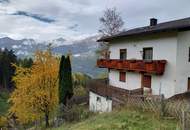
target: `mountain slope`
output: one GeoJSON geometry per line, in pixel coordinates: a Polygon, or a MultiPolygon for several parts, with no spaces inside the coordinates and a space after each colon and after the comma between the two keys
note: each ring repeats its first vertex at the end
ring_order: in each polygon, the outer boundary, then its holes
{"type": "Polygon", "coordinates": [[[98,75],[103,71],[95,66],[96,64],[97,57],[95,52],[98,48],[99,46],[97,42],[96,41],[97,37],[95,35],[94,37],[90,37],[82,40],[72,41],[68,41],[63,38],[53,39],[55,40],[50,41],[38,42],[32,39],[29,39],[15,40],[8,37],[2,38],[0,38],[0,48],[5,48],[14,50],[15,54],[19,57],[21,58],[26,57],[32,57],[34,53],[37,49],[41,50],[45,50],[46,49],[48,44],[51,43],[52,43],[52,50],[55,54],[60,55],[64,55],[70,52],[71,52],[73,56],[72,61],[72,67],[74,72],[80,72],[85,73],[93,77],[98,75]]]}

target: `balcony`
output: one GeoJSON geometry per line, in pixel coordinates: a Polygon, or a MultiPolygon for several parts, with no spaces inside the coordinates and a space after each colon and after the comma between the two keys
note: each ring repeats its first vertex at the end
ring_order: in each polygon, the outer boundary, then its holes
{"type": "Polygon", "coordinates": [[[149,61],[141,60],[126,60],[110,59],[99,59],[97,62],[97,66],[101,68],[107,68],[111,69],[122,70],[134,72],[144,73],[148,73],[152,74],[161,75],[163,74],[165,70],[165,66],[167,62],[166,60],[153,60],[149,61]]]}

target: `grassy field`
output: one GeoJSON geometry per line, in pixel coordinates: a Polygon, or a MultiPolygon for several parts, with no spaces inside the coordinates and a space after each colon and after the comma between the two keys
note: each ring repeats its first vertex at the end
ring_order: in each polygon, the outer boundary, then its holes
{"type": "Polygon", "coordinates": [[[0,116],[4,115],[4,113],[5,115],[9,107],[9,105],[7,101],[9,97],[9,92],[5,90],[0,90],[0,116]]]}
{"type": "Polygon", "coordinates": [[[156,118],[151,114],[146,112],[141,112],[139,111],[129,110],[124,109],[122,110],[109,113],[100,114],[93,116],[86,120],[76,123],[66,123],[61,126],[63,127],[55,128],[56,129],[51,128],[50,130],[179,130],[181,129],[177,129],[177,121],[173,120],[165,119],[160,120],[156,118]]]}

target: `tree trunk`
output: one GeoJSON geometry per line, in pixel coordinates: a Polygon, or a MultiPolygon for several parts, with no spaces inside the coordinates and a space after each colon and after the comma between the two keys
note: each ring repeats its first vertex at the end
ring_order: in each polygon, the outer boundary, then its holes
{"type": "Polygon", "coordinates": [[[47,113],[45,113],[45,120],[46,128],[50,127],[49,126],[49,114],[47,113]]]}

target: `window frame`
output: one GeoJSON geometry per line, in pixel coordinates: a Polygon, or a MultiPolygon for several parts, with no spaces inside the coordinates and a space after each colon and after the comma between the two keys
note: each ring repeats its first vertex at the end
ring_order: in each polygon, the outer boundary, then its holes
{"type": "Polygon", "coordinates": [[[120,60],[126,60],[127,59],[127,49],[120,49],[119,54],[120,54],[120,60]],[[123,54],[125,54],[125,58],[123,58],[121,54],[123,53],[123,54]],[[124,53],[123,52],[124,52],[124,53]]]}
{"type": "Polygon", "coordinates": [[[120,71],[119,74],[119,81],[122,82],[126,82],[126,72],[120,71]]]}
{"type": "MultiPolygon", "coordinates": [[[[143,48],[143,55],[142,59],[145,60],[153,60],[153,51],[153,47],[145,47],[147,48],[143,48]],[[151,50],[152,51],[151,54],[151,59],[146,59],[145,56],[146,53],[144,52],[148,50],[151,50]]],[[[150,56],[149,55],[149,57],[150,57],[150,56]]]]}

